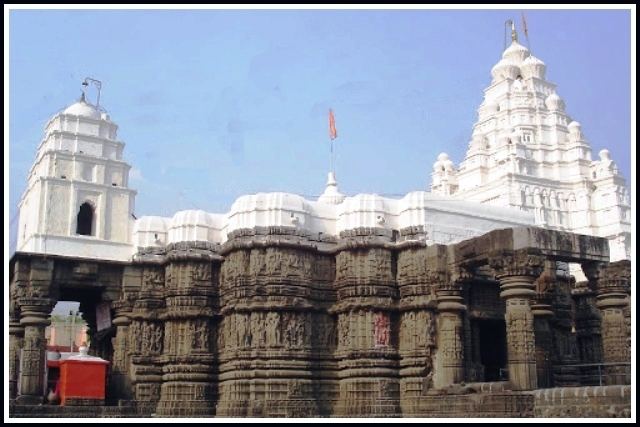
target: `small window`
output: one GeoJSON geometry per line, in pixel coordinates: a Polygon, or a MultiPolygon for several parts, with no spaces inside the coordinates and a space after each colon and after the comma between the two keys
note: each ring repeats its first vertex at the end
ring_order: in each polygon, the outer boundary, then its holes
{"type": "Polygon", "coordinates": [[[77,217],[77,225],[76,234],[83,235],[93,235],[93,222],[94,212],[93,208],[89,202],[84,202],[80,207],[77,217]]]}
{"type": "Polygon", "coordinates": [[[61,179],[66,179],[66,175],[61,175],[61,179]]]}

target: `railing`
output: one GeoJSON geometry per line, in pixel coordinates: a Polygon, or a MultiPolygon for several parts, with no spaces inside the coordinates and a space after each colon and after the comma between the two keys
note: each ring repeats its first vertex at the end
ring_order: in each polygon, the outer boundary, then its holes
{"type": "MultiPolygon", "coordinates": [[[[596,385],[600,386],[607,385],[629,385],[631,380],[631,364],[627,362],[622,363],[593,363],[558,365],[564,368],[574,368],[579,371],[580,381],[581,385],[596,385]]],[[[506,381],[510,378],[508,368],[499,368],[498,381],[506,381]]],[[[551,370],[547,373],[551,376],[551,370]]],[[[549,385],[552,380],[549,378],[549,385]]]]}
{"type": "Polygon", "coordinates": [[[580,381],[582,385],[626,385],[630,384],[631,376],[631,364],[627,362],[622,363],[592,363],[580,364],[560,365],[564,368],[577,368],[580,373],[580,381]]]}

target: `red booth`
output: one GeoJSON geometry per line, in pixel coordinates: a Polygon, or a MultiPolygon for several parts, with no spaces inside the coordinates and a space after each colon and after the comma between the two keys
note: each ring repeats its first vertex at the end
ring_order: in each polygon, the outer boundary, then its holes
{"type": "Polygon", "coordinates": [[[107,368],[109,362],[101,358],[81,355],[82,356],[75,356],[59,362],[60,368],[60,405],[100,405],[104,404],[105,396],[107,368]]]}

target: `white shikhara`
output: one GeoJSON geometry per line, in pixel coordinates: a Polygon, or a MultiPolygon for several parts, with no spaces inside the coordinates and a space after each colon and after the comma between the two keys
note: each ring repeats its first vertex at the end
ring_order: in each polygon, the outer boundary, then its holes
{"type": "Polygon", "coordinates": [[[518,42],[516,37],[503,53],[501,59],[491,70],[492,82],[485,92],[484,99],[478,110],[478,119],[474,126],[465,158],[457,169],[446,153],[440,154],[433,167],[431,191],[436,193],[534,214],[536,225],[549,228],[609,238],[611,260],[628,259],[630,255],[630,203],[625,181],[606,149],[599,152],[599,160],[592,161],[591,148],[581,130],[581,125],[565,112],[565,103],[555,91],[555,85],[545,80],[546,65],[518,42]]]}

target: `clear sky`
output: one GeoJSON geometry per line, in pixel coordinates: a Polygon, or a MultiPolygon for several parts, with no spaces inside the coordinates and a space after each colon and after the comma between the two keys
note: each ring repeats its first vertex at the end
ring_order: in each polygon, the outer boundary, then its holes
{"type": "MultiPolygon", "coordinates": [[[[409,11],[125,11],[38,11],[16,10],[10,11],[10,228],[17,226],[17,207],[47,119],[79,97],[83,78],[88,76],[103,80],[101,102],[119,127],[119,138],[126,143],[124,157],[133,167],[129,185],[138,190],[135,214],[171,216],[178,210],[198,208],[213,212],[227,212],[238,195],[263,191],[285,191],[315,197],[323,191],[329,165],[328,108],[334,109],[338,131],[336,167],[340,190],[348,195],[363,192],[393,195],[429,188],[431,168],[439,152],[447,151],[456,164],[463,159],[484,89],[490,84],[490,70],[503,51],[504,21],[512,17],[521,28],[520,10],[469,11],[433,10],[409,11]]],[[[631,163],[630,60],[630,11],[526,10],[532,52],[547,64],[547,78],[556,84],[570,116],[580,122],[597,158],[599,149],[608,148],[630,185],[631,163]]]]}

